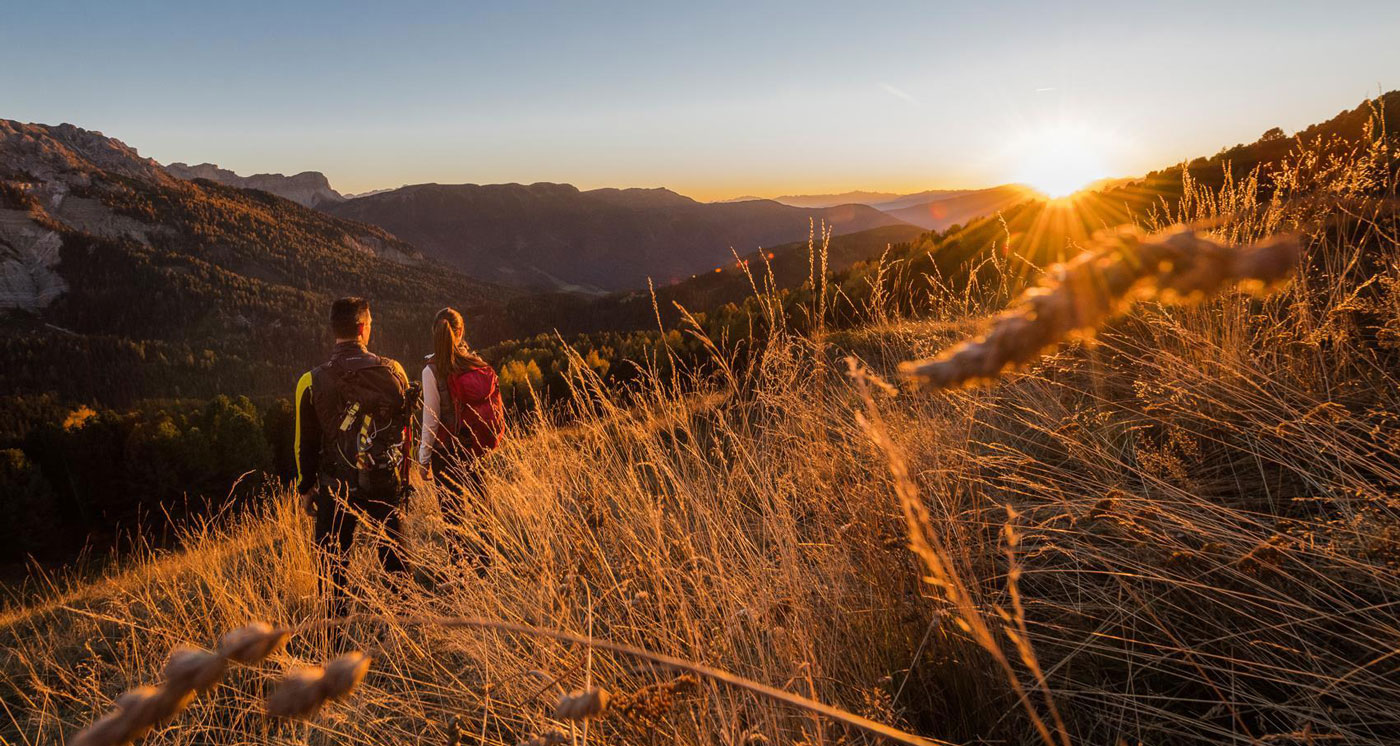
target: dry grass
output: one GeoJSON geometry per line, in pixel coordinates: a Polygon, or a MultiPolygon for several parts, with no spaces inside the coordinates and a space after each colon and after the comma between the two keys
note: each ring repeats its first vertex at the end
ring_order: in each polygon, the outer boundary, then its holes
{"type": "Polygon", "coordinates": [[[867,400],[847,376],[846,354],[877,374],[937,352],[973,318],[995,315],[1012,292],[966,296],[957,314],[933,308],[928,322],[897,318],[877,307],[866,330],[804,339],[778,331],[746,370],[724,365],[695,395],[653,381],[623,404],[580,367],[575,424],[530,423],[494,458],[465,533],[442,522],[430,489],[417,497],[409,516],[411,565],[442,571],[433,589],[386,579],[363,550],[350,570],[360,621],[323,629],[309,526],[282,494],[237,526],[191,539],[187,554],[146,558],[115,581],[4,618],[0,735],[11,744],[63,743],[125,690],[155,679],[172,646],[210,640],[252,618],[310,627],[262,666],[231,668],[217,696],[203,697],[148,743],[411,744],[619,743],[860,743],[873,737],[783,702],[612,652],[509,629],[549,628],[696,662],[932,738],[964,743],[1394,743],[1400,736],[1400,574],[1400,381],[1400,237],[1390,151],[1376,144],[1342,159],[1299,158],[1276,199],[1261,200],[1248,181],[1209,196],[1195,191],[1171,222],[1208,223],[1219,241],[1245,245],[1284,231],[1300,235],[1304,271],[1284,289],[1264,298],[1235,294],[1189,308],[1142,304],[1098,334],[993,387],[928,395],[874,390],[867,400]],[[373,669],[350,697],[294,724],[262,717],[262,701],[281,672],[331,659],[348,648],[374,656],[373,669]],[[562,694],[603,688],[613,699],[592,721],[551,718],[562,694]],[[515,626],[490,629],[408,623],[426,617],[482,617],[515,626]],[[482,574],[452,561],[451,545],[492,558],[482,574]]]}
{"type": "Polygon", "coordinates": [[[1094,333],[1131,301],[1156,298],[1165,301],[1204,300],[1245,281],[1266,289],[1287,277],[1297,265],[1299,247],[1295,236],[1274,236],[1252,247],[1232,248],[1196,235],[1191,229],[1181,229],[1157,236],[1143,237],[1138,230],[1124,229],[1102,236],[1096,244],[1071,261],[1051,268],[1046,282],[1024,294],[1011,309],[996,316],[987,335],[955,347],[935,359],[902,364],[900,372],[931,389],[949,389],[971,382],[986,382],[1035,359],[1054,346],[1094,333]]]}

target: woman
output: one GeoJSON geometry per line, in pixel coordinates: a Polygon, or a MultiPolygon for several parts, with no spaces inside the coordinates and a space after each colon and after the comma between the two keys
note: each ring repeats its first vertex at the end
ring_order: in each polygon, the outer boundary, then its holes
{"type": "Polygon", "coordinates": [[[464,507],[460,502],[466,490],[479,487],[478,460],[498,444],[504,430],[503,407],[496,373],[481,357],[469,349],[464,340],[464,323],[462,315],[452,308],[443,308],[436,316],[433,328],[434,350],[422,372],[423,410],[418,462],[434,476],[458,504],[443,506],[444,518],[460,524],[464,507]]]}

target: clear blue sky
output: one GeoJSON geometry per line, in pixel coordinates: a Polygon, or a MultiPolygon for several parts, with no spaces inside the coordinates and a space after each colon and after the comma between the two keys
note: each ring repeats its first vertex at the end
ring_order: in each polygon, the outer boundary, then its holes
{"type": "Polygon", "coordinates": [[[321,170],[344,192],[413,183],[568,181],[583,186],[664,186],[702,198],[861,189],[897,190],[998,184],[1015,178],[1017,157],[1007,144],[1066,119],[1106,144],[1105,169],[1127,176],[1253,138],[1272,125],[1290,131],[1351,107],[1381,88],[1400,88],[1400,2],[963,2],[654,2],[340,3],[71,2],[36,0],[7,7],[0,29],[0,117],[48,123],[69,122],[116,137],[161,161],[214,162],[240,172],[321,170]]]}

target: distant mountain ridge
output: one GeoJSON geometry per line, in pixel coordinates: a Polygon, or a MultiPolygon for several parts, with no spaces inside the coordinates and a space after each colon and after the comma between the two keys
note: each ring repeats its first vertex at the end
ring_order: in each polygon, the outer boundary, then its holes
{"type": "Polygon", "coordinates": [[[702,203],[666,189],[601,189],[582,191],[569,184],[538,183],[534,184],[456,185],[420,184],[322,207],[331,214],[381,227],[414,244],[427,255],[481,279],[519,287],[605,291],[645,288],[648,277],[663,285],[732,261],[733,251],[744,255],[759,248],[804,239],[815,226],[827,225],[837,235],[902,224],[900,220],[859,204],[806,210],[769,200],[728,203],[702,203]]]}
{"type": "MultiPolygon", "coordinates": [[[[795,207],[816,208],[829,207],[846,204],[857,204],[872,205],[877,202],[900,198],[900,193],[855,190],[841,193],[805,195],[787,195],[770,198],[773,201],[795,207]]],[[[728,203],[762,200],[766,198],[747,195],[721,201],[728,203]]]]}
{"type": "Polygon", "coordinates": [[[1036,198],[1032,191],[1017,185],[1007,185],[988,189],[953,192],[929,192],[878,205],[877,208],[902,221],[930,230],[942,230],[956,224],[962,224],[1036,198]]]}
{"type": "Polygon", "coordinates": [[[386,188],[375,189],[357,193],[344,193],[342,196],[346,199],[352,199],[393,191],[396,187],[388,187],[386,188]]]}
{"type": "Polygon", "coordinates": [[[348,199],[332,188],[326,176],[320,172],[308,171],[289,176],[278,173],[244,176],[210,163],[204,163],[193,166],[177,162],[164,167],[166,171],[177,178],[188,180],[205,179],[228,186],[265,191],[293,201],[305,206],[315,208],[344,201],[348,199]]]}
{"type": "MultiPolygon", "coordinates": [[[[982,189],[938,189],[907,193],[856,190],[841,193],[800,195],[787,195],[771,198],[772,201],[791,206],[809,208],[820,208],[851,204],[865,205],[884,212],[890,212],[933,202],[985,192],[1006,191],[1016,187],[1011,184],[982,189]]],[[[722,203],[731,203],[763,200],[768,198],[747,195],[720,201],[722,203]]]]}

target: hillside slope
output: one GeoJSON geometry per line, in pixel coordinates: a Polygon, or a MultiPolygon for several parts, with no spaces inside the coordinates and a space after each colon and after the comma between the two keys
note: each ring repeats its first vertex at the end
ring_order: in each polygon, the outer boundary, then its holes
{"type": "Polygon", "coordinates": [[[839,274],[856,264],[876,260],[892,247],[898,248],[927,235],[922,229],[908,225],[894,225],[833,237],[823,246],[820,240],[795,242],[741,255],[739,264],[732,257],[723,265],[671,285],[655,286],[655,298],[647,290],[613,293],[599,297],[586,297],[575,294],[540,294],[516,298],[507,304],[506,314],[519,329],[568,335],[602,332],[655,331],[658,317],[668,328],[681,324],[681,308],[707,316],[727,305],[742,304],[754,295],[755,285],[763,292],[770,286],[777,291],[797,289],[808,281],[824,249],[827,271],[839,274]]]}
{"type": "Polygon", "coordinates": [[[741,253],[805,238],[813,221],[827,224],[839,235],[901,222],[865,206],[849,205],[819,209],[800,209],[765,200],[734,203],[701,203],[665,189],[602,189],[583,192],[570,185],[541,183],[530,185],[415,185],[326,207],[331,214],[383,227],[434,257],[475,277],[516,286],[551,289],[626,290],[644,287],[648,276],[663,285],[724,263],[734,249],[741,253]]]}
{"type": "Polygon", "coordinates": [[[266,193],[177,179],[121,142],[70,125],[44,126],[0,120],[0,353],[13,362],[0,370],[0,389],[8,396],[48,392],[75,401],[121,406],[141,398],[201,397],[231,391],[255,395],[286,392],[298,370],[310,364],[329,341],[324,318],[331,297],[351,293],[374,297],[380,347],[395,354],[416,356],[427,343],[426,319],[446,303],[477,310],[507,294],[426,260],[411,246],[380,229],[340,220],[266,193]]]}
{"type": "MultiPolygon", "coordinates": [[[[1121,224],[1158,225],[1186,220],[1194,211],[1209,208],[1233,215],[1245,213],[1260,200],[1292,198],[1317,183],[1358,191],[1375,187],[1370,183],[1333,184],[1349,177],[1347,168],[1356,151],[1376,142],[1384,144],[1400,130],[1400,91],[1392,91],[1289,136],[1272,129],[1255,142],[1227,147],[1214,154],[1154,171],[1139,179],[1113,184],[1099,191],[1084,191],[1067,200],[1024,200],[1003,209],[998,214],[962,223],[958,230],[929,238],[889,257],[904,264],[904,276],[910,283],[893,294],[897,301],[944,292],[929,283],[931,277],[954,289],[963,285],[972,266],[990,271],[987,259],[1021,264],[1026,280],[1040,268],[1073,255],[1100,230],[1121,224]]],[[[835,278],[848,294],[858,300],[866,295],[878,266],[857,266],[835,278]]],[[[1382,172],[1395,173],[1400,163],[1382,149],[1378,165],[1382,172]]]]}

